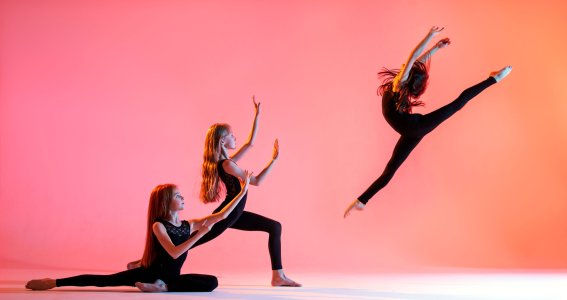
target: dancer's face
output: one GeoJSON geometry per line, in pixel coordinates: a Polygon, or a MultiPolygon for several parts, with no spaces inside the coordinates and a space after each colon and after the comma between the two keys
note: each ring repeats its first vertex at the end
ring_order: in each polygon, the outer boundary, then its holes
{"type": "Polygon", "coordinates": [[[233,134],[232,131],[229,131],[228,133],[221,138],[221,142],[226,149],[231,149],[231,150],[236,148],[236,139],[233,134]]]}
{"type": "Polygon", "coordinates": [[[180,193],[178,189],[174,189],[173,193],[173,197],[170,203],[170,210],[173,211],[179,211],[184,209],[184,198],[180,193]]]}

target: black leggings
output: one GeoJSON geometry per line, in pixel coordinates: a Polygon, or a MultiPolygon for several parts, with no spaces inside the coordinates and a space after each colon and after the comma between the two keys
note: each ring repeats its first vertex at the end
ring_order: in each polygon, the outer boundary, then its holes
{"type": "Polygon", "coordinates": [[[421,140],[426,135],[458,111],[465,106],[465,104],[484,90],[497,82],[493,77],[489,78],[463,91],[459,97],[452,102],[428,114],[423,115],[419,114],[411,114],[407,116],[406,121],[396,124],[396,129],[401,135],[394,149],[391,157],[380,177],[370,185],[370,186],[363,194],[358,197],[359,201],[365,204],[379,191],[388,184],[398,169],[421,140]]]}
{"type": "Polygon", "coordinates": [[[56,279],[56,286],[95,286],[99,287],[120,286],[135,286],[135,282],[149,283],[153,283],[158,279],[163,280],[167,285],[168,291],[173,292],[211,292],[219,285],[216,277],[211,275],[195,274],[183,274],[175,276],[169,276],[169,278],[159,278],[158,272],[153,272],[145,268],[141,267],[109,275],[82,275],[60,279],[56,279]]]}
{"type": "MultiPolygon", "coordinates": [[[[192,248],[203,244],[217,237],[227,229],[230,228],[247,231],[261,231],[269,233],[268,244],[268,248],[270,256],[272,270],[282,269],[281,248],[281,235],[282,227],[280,223],[276,221],[254,213],[250,212],[244,210],[247,194],[244,197],[227,218],[215,224],[208,233],[198,240],[196,244],[192,248]]],[[[215,209],[213,213],[220,211],[229,202],[225,201],[219,207],[215,209]]]]}

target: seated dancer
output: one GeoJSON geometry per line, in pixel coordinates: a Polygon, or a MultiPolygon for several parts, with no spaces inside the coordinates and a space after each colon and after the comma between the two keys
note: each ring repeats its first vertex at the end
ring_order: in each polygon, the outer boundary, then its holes
{"type": "Polygon", "coordinates": [[[53,279],[49,278],[32,280],[26,284],[26,288],[34,290],[45,290],[65,286],[95,286],[99,287],[118,286],[135,286],[142,291],[147,292],[209,292],[214,290],[218,285],[217,277],[211,275],[195,274],[180,274],[181,268],[187,256],[187,251],[201,238],[208,233],[213,225],[227,218],[245,196],[248,188],[251,174],[244,170],[244,175],[239,183],[240,192],[233,197],[222,210],[200,219],[185,220],[181,221],[178,217],[178,212],[184,209],[184,199],[175,185],[171,184],[165,184],[155,187],[150,196],[148,211],[147,232],[145,249],[141,263],[141,267],[124,271],[110,275],[82,275],[59,279],[53,279]]]}

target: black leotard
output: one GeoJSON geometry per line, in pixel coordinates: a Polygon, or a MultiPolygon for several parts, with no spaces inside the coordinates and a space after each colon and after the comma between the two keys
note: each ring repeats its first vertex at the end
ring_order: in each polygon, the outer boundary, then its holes
{"type": "Polygon", "coordinates": [[[218,169],[219,177],[225,185],[227,192],[225,199],[225,201],[228,200],[232,200],[241,190],[240,180],[236,177],[226,172],[223,167],[223,163],[227,160],[221,160],[218,164],[218,169]]]}
{"type": "Polygon", "coordinates": [[[368,189],[358,198],[359,201],[366,204],[369,200],[391,180],[397,170],[425,135],[429,133],[463,107],[469,101],[484,90],[497,82],[493,77],[489,78],[463,91],[459,97],[450,103],[426,115],[400,112],[396,108],[396,104],[399,100],[400,94],[389,90],[385,91],[382,97],[382,112],[384,117],[391,127],[401,135],[394,149],[391,157],[384,170],[378,179],[372,183],[368,189]]]}
{"type": "MultiPolygon", "coordinates": [[[[110,275],[82,275],[66,278],[56,280],[56,286],[96,286],[100,287],[109,286],[134,286],[136,282],[149,283],[154,283],[158,278],[167,284],[168,291],[187,292],[208,292],[213,290],[219,285],[216,277],[211,275],[195,274],[180,274],[181,268],[187,256],[187,251],[176,259],[170,256],[162,246],[154,235],[153,236],[157,253],[156,257],[148,268],[142,267],[125,271],[110,275]]],[[[167,233],[174,245],[178,245],[189,239],[190,234],[190,224],[186,221],[182,221],[182,224],[178,227],[164,220],[157,220],[165,226],[167,233]]]]}
{"type": "MultiPolygon", "coordinates": [[[[282,269],[281,246],[281,233],[282,227],[280,223],[276,221],[254,213],[244,210],[248,194],[246,193],[235,208],[227,218],[215,224],[208,233],[201,238],[193,247],[203,244],[215,238],[227,229],[230,228],[247,231],[262,231],[268,233],[268,247],[272,270],[282,269]]],[[[220,178],[226,186],[227,193],[225,199],[212,213],[220,212],[241,190],[239,178],[225,172],[223,165],[226,159],[218,162],[217,166],[220,178]]]]}
{"type": "MultiPolygon", "coordinates": [[[[175,259],[169,255],[165,249],[161,245],[155,235],[153,235],[154,243],[156,246],[156,257],[150,268],[155,268],[161,278],[166,278],[172,274],[179,275],[183,264],[185,262],[187,255],[187,251],[175,259]]],[[[183,220],[180,226],[176,226],[165,220],[158,220],[166,229],[168,235],[175,246],[176,246],[188,240],[191,232],[190,225],[188,221],[183,220]]]]}

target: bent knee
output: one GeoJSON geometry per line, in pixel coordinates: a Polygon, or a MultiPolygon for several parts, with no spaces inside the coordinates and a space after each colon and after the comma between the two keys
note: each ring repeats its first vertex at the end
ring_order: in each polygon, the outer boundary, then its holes
{"type": "Polygon", "coordinates": [[[276,221],[273,221],[271,225],[270,232],[270,234],[281,235],[282,230],[282,226],[280,222],[276,221]]]}
{"type": "Polygon", "coordinates": [[[212,277],[209,282],[209,284],[207,288],[208,291],[210,292],[214,290],[218,287],[218,281],[217,277],[213,276],[210,277],[212,277]]]}

